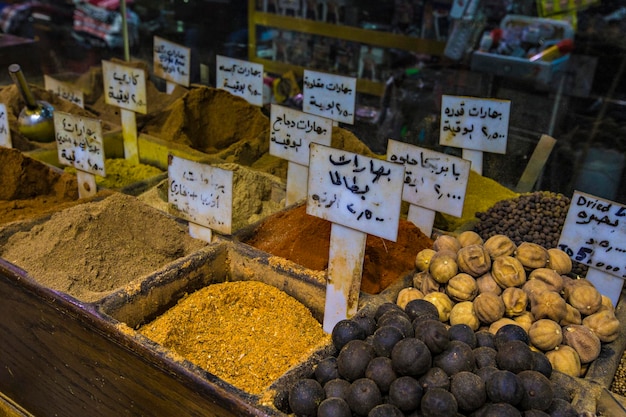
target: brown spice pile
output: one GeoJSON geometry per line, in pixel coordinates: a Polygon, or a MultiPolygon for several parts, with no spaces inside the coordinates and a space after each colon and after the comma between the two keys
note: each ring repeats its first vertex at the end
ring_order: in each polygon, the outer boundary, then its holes
{"type": "Polygon", "coordinates": [[[78,198],[78,185],[74,176],[55,170],[36,160],[26,156],[16,149],[12,149],[0,147],[0,206],[0,225],[10,222],[38,216],[75,204],[78,198]]]}
{"type": "Polygon", "coordinates": [[[210,285],[185,297],[175,306],[153,321],[137,330],[142,334],[229,383],[251,394],[259,394],[293,366],[306,360],[315,349],[327,344],[330,338],[304,305],[271,285],[253,281],[241,281],[210,285]]]}
{"type": "MultiPolygon", "coordinates": [[[[293,209],[280,212],[269,218],[258,227],[246,243],[259,249],[290,260],[300,265],[313,270],[325,270],[328,266],[331,222],[306,214],[306,205],[299,205],[293,209]]],[[[423,249],[432,247],[433,241],[419,230],[413,223],[401,219],[396,242],[369,235],[367,237],[361,286],[361,290],[370,294],[377,294],[395,281],[415,268],[415,255],[423,249]]]]}
{"type": "Polygon", "coordinates": [[[190,237],[185,226],[174,219],[142,203],[134,197],[119,193],[115,193],[101,201],[81,204],[56,213],[47,221],[28,230],[13,234],[0,249],[0,256],[23,269],[43,286],[65,292],[82,301],[91,302],[137,279],[153,272],[171,262],[201,248],[207,244],[190,237]]]}

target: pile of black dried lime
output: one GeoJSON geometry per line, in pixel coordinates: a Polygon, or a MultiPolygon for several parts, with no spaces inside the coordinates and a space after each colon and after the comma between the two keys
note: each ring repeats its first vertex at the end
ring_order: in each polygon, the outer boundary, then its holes
{"type": "Polygon", "coordinates": [[[374,317],[360,316],[340,321],[333,330],[332,339],[337,353],[320,361],[309,376],[297,381],[274,402],[280,411],[302,417],[395,417],[410,416],[419,417],[488,416],[498,417],[533,416],[574,417],[578,415],[567,393],[549,380],[553,369],[544,354],[531,350],[526,332],[517,325],[505,325],[494,335],[485,330],[475,332],[466,325],[447,326],[438,320],[438,312],[434,305],[424,300],[412,300],[404,310],[393,303],[384,303],[376,311],[374,317]]]}

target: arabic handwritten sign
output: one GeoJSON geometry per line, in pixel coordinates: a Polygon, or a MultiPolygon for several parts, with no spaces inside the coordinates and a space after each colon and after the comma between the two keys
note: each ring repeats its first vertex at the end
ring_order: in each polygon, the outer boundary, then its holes
{"type": "Polygon", "coordinates": [[[393,140],[388,140],[387,160],[405,167],[405,172],[402,199],[412,204],[458,217],[462,216],[463,207],[471,163],[464,159],[393,140]]]}
{"type": "Polygon", "coordinates": [[[307,199],[307,213],[356,230],[394,241],[397,237],[404,172],[404,167],[388,162],[312,143],[310,153],[308,190],[307,199]]]}
{"type": "Polygon", "coordinates": [[[0,146],[11,148],[12,144],[10,133],[8,118],[8,113],[7,115],[6,107],[4,103],[0,103],[0,146]]]}
{"type": "Polygon", "coordinates": [[[180,216],[191,222],[204,226],[225,234],[230,234],[232,226],[232,202],[233,172],[227,170],[169,155],[168,176],[169,191],[168,192],[169,200],[179,212],[180,216]]]}
{"type": "Polygon", "coordinates": [[[354,119],[356,96],[356,78],[305,70],[303,82],[303,111],[307,113],[314,114],[340,122],[350,124],[354,124],[354,119]]]}
{"type": "Polygon", "coordinates": [[[252,63],[242,60],[216,55],[216,62],[217,69],[216,74],[216,87],[228,91],[233,94],[244,98],[251,104],[259,106],[263,106],[263,66],[260,64],[252,63]]]}
{"type": "Polygon", "coordinates": [[[142,70],[104,60],[102,61],[105,98],[106,103],[124,109],[143,114],[147,114],[147,103],[146,80],[145,71],[142,70]]]}
{"type": "Polygon", "coordinates": [[[46,90],[54,94],[58,97],[62,99],[70,102],[79,106],[79,107],[84,108],[84,96],[83,91],[79,89],[72,86],[71,84],[60,81],[48,75],[44,75],[44,86],[46,90]]]}
{"type": "Polygon", "coordinates": [[[154,75],[174,83],[189,87],[190,81],[190,48],[185,47],[156,36],[154,36],[153,47],[153,67],[154,75]]]}
{"type": "Polygon", "coordinates": [[[559,241],[558,247],[563,250],[575,261],[626,280],[626,206],[577,191],[572,197],[570,206],[559,241]]]}
{"type": "Polygon", "coordinates": [[[329,146],[331,142],[332,128],[332,120],[309,114],[293,109],[277,105],[272,105],[270,119],[271,123],[270,138],[270,154],[304,166],[309,166],[309,145],[313,142],[329,146]]]}
{"type": "Polygon", "coordinates": [[[510,107],[510,101],[506,100],[487,99],[442,95],[442,102],[440,132],[440,144],[442,145],[502,154],[506,153],[510,107]]]}
{"type": "Polygon", "coordinates": [[[103,146],[103,139],[101,121],[96,119],[82,117],[59,111],[54,111],[55,138],[57,146],[59,163],[71,166],[79,170],[96,175],[105,176],[105,154],[103,146]]]}

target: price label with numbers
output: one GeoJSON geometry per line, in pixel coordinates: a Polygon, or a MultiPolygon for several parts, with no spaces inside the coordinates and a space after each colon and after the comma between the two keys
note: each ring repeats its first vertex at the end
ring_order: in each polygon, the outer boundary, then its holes
{"type": "Polygon", "coordinates": [[[626,279],[626,206],[577,191],[574,193],[559,242],[558,247],[563,250],[575,261],[619,278],[626,279]]]}

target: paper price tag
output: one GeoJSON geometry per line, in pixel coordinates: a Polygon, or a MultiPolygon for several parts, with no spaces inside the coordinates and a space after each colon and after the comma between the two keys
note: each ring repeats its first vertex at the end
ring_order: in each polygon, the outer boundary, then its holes
{"type": "Polygon", "coordinates": [[[168,167],[169,201],[179,211],[180,217],[197,224],[217,231],[224,234],[230,234],[232,226],[232,204],[233,172],[208,165],[170,155],[168,167]]]}
{"type": "Polygon", "coordinates": [[[558,247],[563,250],[575,261],[622,279],[626,279],[626,206],[577,191],[573,195],[570,206],[559,241],[558,247]]]}
{"type": "Polygon", "coordinates": [[[271,105],[270,127],[270,154],[305,166],[309,166],[309,149],[310,143],[318,143],[323,145],[330,146],[332,131],[332,121],[329,119],[305,113],[297,110],[282,106],[276,105],[271,105]]]}
{"type": "Polygon", "coordinates": [[[486,99],[467,97],[443,95],[442,100],[440,132],[440,144],[447,146],[501,154],[506,153],[510,108],[510,101],[506,100],[486,99]]]}
{"type": "Polygon", "coordinates": [[[44,86],[46,90],[51,92],[61,99],[65,100],[77,105],[82,108],[84,108],[84,94],[81,89],[76,88],[70,84],[58,80],[48,75],[44,75],[44,86]]]}
{"type": "Polygon", "coordinates": [[[387,160],[405,167],[405,172],[402,199],[412,204],[458,217],[462,216],[463,207],[471,163],[464,159],[393,140],[388,140],[387,160]]]}
{"type": "Polygon", "coordinates": [[[311,148],[307,202],[307,213],[356,230],[393,241],[397,238],[404,173],[404,167],[388,162],[312,143],[311,148]]]}
{"type": "Polygon", "coordinates": [[[9,125],[8,119],[8,115],[6,110],[6,106],[4,103],[0,103],[0,146],[11,148],[12,144],[9,125]]]}
{"type": "Polygon", "coordinates": [[[303,85],[303,112],[317,115],[348,124],[353,124],[354,120],[356,97],[356,78],[318,72],[308,70],[304,70],[303,85]]]}
{"type": "Polygon", "coordinates": [[[73,167],[78,170],[101,176],[105,176],[105,154],[103,144],[103,138],[101,121],[96,119],[82,117],[63,112],[57,110],[54,113],[55,138],[57,146],[59,163],[73,167]]]}
{"type": "Polygon", "coordinates": [[[153,48],[153,61],[154,75],[174,83],[188,87],[190,83],[190,58],[191,54],[190,49],[181,45],[177,44],[154,35],[153,48]]]}
{"type": "Polygon", "coordinates": [[[242,97],[252,104],[258,106],[263,106],[263,65],[246,61],[218,55],[216,57],[216,87],[230,92],[231,94],[242,97]]]}
{"type": "Polygon", "coordinates": [[[127,110],[143,114],[147,113],[146,75],[144,70],[131,67],[104,60],[102,61],[103,69],[104,91],[106,103],[127,110]]]}

